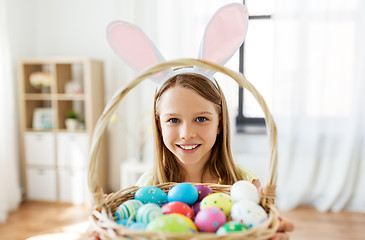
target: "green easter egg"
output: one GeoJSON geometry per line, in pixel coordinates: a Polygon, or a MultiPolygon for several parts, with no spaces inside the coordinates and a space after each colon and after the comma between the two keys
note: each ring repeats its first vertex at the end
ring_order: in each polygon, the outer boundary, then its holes
{"type": "Polygon", "coordinates": [[[146,231],[158,231],[168,233],[182,233],[180,234],[187,233],[185,234],[194,232],[193,231],[187,222],[186,217],[180,214],[166,214],[168,215],[163,215],[156,218],[149,223],[146,229],[146,231]]]}
{"type": "Polygon", "coordinates": [[[220,235],[225,235],[231,233],[237,232],[244,231],[248,230],[248,227],[242,223],[238,222],[237,222],[232,221],[228,222],[223,225],[217,230],[217,234],[220,235]]]}

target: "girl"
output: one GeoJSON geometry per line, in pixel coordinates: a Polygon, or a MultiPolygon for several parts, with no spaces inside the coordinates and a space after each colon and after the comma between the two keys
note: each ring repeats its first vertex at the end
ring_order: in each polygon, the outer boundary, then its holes
{"type": "Polygon", "coordinates": [[[196,72],[177,74],[169,79],[157,90],[154,100],[154,119],[153,124],[155,151],[154,168],[141,176],[135,185],[140,186],[169,182],[193,182],[227,184],[231,185],[239,180],[248,180],[260,188],[260,183],[256,175],[248,169],[236,166],[233,160],[230,148],[230,136],[228,111],[224,95],[219,86],[214,79],[210,80],[196,72]]]}

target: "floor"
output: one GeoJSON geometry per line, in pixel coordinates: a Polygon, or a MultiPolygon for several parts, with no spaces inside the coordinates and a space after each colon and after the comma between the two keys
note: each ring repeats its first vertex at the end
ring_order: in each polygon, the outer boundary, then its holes
{"type": "MultiPolygon", "coordinates": [[[[0,233],[1,239],[14,240],[59,240],[63,239],[72,240],[86,240],[87,236],[86,232],[89,226],[87,219],[90,211],[90,207],[84,206],[76,206],[68,204],[47,203],[35,202],[26,202],[20,206],[19,211],[11,213],[6,224],[0,225],[0,233]]],[[[299,208],[289,212],[282,212],[282,215],[290,219],[294,222],[296,228],[294,232],[290,234],[292,240],[306,240],[310,239],[315,240],[361,240],[365,239],[365,213],[352,213],[348,212],[334,213],[321,213],[311,208],[299,208]]]]}
{"type": "Polygon", "coordinates": [[[9,216],[6,224],[0,225],[0,233],[1,239],[18,240],[61,240],[65,239],[69,240],[86,239],[86,233],[88,226],[88,216],[90,211],[89,207],[77,205],[57,203],[31,202],[28,202],[21,204],[19,210],[12,213],[9,216]]]}

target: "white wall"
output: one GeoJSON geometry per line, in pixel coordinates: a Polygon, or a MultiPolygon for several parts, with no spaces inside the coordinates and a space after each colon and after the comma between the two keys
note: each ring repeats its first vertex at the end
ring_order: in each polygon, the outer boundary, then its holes
{"type": "MultiPolygon", "coordinates": [[[[111,51],[105,40],[105,28],[108,23],[118,18],[124,19],[133,20],[133,9],[127,7],[131,1],[109,1],[87,0],[7,0],[8,14],[8,19],[12,59],[15,79],[17,76],[16,67],[19,59],[30,57],[65,56],[82,56],[94,58],[104,61],[105,65],[105,86],[106,84],[105,100],[107,101],[116,90],[121,87],[130,79],[132,79],[133,72],[125,66],[120,61],[111,51]]],[[[133,152],[133,147],[122,143],[127,142],[120,125],[116,124],[109,127],[109,153],[110,151],[109,178],[110,188],[115,190],[119,188],[119,164],[121,160],[127,156],[130,148],[133,152]]],[[[121,118],[117,121],[125,123],[125,119],[121,118]]]]}
{"type": "MultiPolygon", "coordinates": [[[[110,49],[105,39],[105,28],[108,23],[117,19],[121,19],[133,22],[146,30],[153,40],[157,40],[157,45],[162,44],[162,39],[158,43],[158,37],[153,35],[153,31],[147,31],[152,28],[151,21],[147,21],[142,17],[149,11],[153,11],[154,1],[146,0],[141,1],[127,0],[8,0],[8,11],[12,59],[14,64],[14,74],[16,78],[16,65],[18,60],[25,57],[66,56],[84,56],[102,60],[105,64],[105,91],[106,101],[111,98],[115,91],[123,86],[137,75],[121,62],[110,49]],[[138,10],[139,14],[134,14],[138,10]]],[[[109,176],[109,190],[114,191],[119,189],[119,165],[124,160],[138,157],[138,144],[132,139],[136,136],[129,131],[137,124],[141,114],[135,110],[139,108],[150,109],[153,91],[149,91],[152,86],[147,83],[133,90],[136,94],[128,95],[117,111],[117,123],[110,123],[108,128],[109,176]],[[128,116],[124,113],[128,112],[128,116]]],[[[267,155],[267,149],[261,146],[267,146],[266,137],[260,136],[233,136],[233,153],[237,161],[253,168],[262,176],[266,173],[266,168],[260,167],[265,163],[267,155]]],[[[151,144],[149,140],[147,149],[151,150],[151,144]]]]}

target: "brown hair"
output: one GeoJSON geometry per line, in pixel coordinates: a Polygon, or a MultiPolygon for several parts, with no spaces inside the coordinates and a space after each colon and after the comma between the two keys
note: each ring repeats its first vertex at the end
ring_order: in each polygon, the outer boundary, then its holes
{"type": "Polygon", "coordinates": [[[175,155],[167,149],[163,142],[162,135],[159,125],[159,107],[162,94],[170,88],[177,87],[182,87],[192,90],[215,105],[219,118],[219,127],[220,131],[211,152],[210,160],[204,166],[202,176],[207,170],[223,184],[231,184],[243,178],[234,163],[231,152],[230,141],[229,118],[227,104],[223,93],[218,84],[218,89],[210,80],[200,75],[191,73],[184,73],[176,76],[166,81],[156,93],[154,100],[154,117],[153,126],[155,150],[153,176],[153,184],[157,184],[167,182],[181,182],[183,178],[181,169],[178,161],[175,155]]]}

